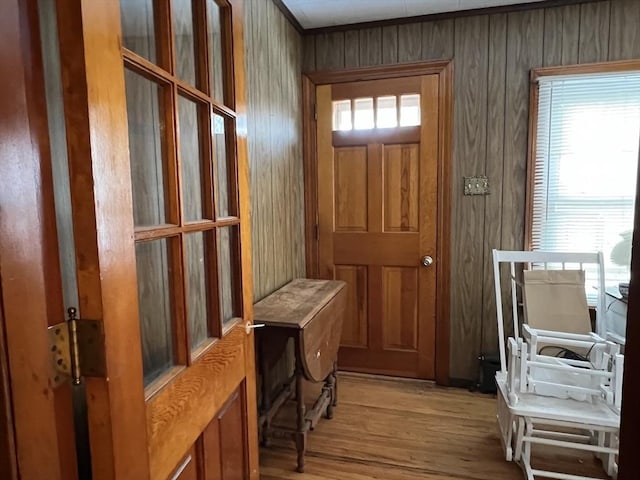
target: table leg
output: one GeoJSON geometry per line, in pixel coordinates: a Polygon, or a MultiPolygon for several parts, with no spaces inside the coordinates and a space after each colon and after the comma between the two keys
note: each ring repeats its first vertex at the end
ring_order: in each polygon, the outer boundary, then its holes
{"type": "Polygon", "coordinates": [[[334,373],[330,373],[325,381],[324,389],[328,390],[329,398],[329,402],[326,408],[326,419],[333,419],[333,413],[335,394],[336,379],[334,373]]]}
{"type": "Polygon", "coordinates": [[[305,417],[306,413],[306,407],[304,401],[304,394],[303,389],[304,379],[299,359],[296,360],[296,392],[297,414],[297,428],[296,437],[297,459],[297,471],[301,473],[304,472],[304,456],[306,452],[307,442],[307,433],[305,417]]]}
{"type": "Polygon", "coordinates": [[[337,406],[338,402],[338,389],[337,368],[337,362],[334,362],[334,366],[333,373],[332,373],[334,381],[333,386],[334,387],[332,400],[332,404],[334,407],[337,406]]]}
{"type": "MultiPolygon", "coordinates": [[[[271,402],[268,377],[269,377],[269,371],[266,359],[266,355],[263,354],[262,348],[260,348],[260,364],[262,387],[262,408],[263,412],[269,413],[271,408],[271,402]]],[[[268,447],[270,444],[270,428],[271,430],[270,420],[267,419],[263,427],[261,438],[263,446],[268,447]]]]}

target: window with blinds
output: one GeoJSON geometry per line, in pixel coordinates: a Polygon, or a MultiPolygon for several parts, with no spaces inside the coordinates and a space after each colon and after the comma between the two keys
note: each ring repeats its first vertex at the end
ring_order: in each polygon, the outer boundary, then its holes
{"type": "MultiPolygon", "coordinates": [[[[633,226],[640,127],[640,71],[629,72],[539,77],[538,82],[538,102],[533,175],[532,207],[530,227],[530,246],[533,250],[556,251],[603,251],[606,265],[606,285],[612,286],[629,281],[630,271],[631,236],[633,226]]],[[[595,292],[588,284],[586,293],[595,292]]],[[[596,276],[587,274],[587,282],[596,276]]]]}

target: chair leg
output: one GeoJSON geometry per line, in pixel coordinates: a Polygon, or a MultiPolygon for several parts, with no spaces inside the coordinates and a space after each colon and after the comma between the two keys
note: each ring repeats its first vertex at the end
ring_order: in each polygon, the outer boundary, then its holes
{"type": "MultiPolygon", "coordinates": [[[[531,443],[528,441],[524,442],[521,438],[520,442],[522,451],[521,454],[522,464],[525,470],[525,473],[527,477],[527,480],[535,480],[532,470],[531,465],[531,443]]],[[[527,418],[526,422],[522,420],[522,427],[520,431],[523,436],[526,428],[526,435],[529,436],[532,434],[533,426],[531,420],[527,418]]]]}
{"type": "Polygon", "coordinates": [[[518,424],[516,428],[515,453],[513,457],[514,461],[520,461],[522,456],[523,448],[523,438],[524,434],[525,422],[523,418],[518,418],[518,424]]]}

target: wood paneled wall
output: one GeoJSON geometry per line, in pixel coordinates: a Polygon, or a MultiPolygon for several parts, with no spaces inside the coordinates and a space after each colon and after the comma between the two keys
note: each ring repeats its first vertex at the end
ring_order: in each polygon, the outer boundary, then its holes
{"type": "Polygon", "coordinates": [[[303,71],[333,70],[351,67],[450,58],[454,59],[455,88],[454,151],[452,174],[452,188],[451,364],[450,376],[455,379],[476,380],[479,353],[497,353],[496,315],[491,260],[491,248],[523,249],[529,90],[529,70],[535,67],[640,58],[640,0],[610,0],[508,13],[489,14],[401,25],[358,29],[304,37],[303,71]],[[491,194],[485,197],[463,197],[462,176],[483,175],[490,177],[491,194]]]}
{"type": "Polygon", "coordinates": [[[270,0],[246,0],[245,30],[248,112],[248,132],[252,215],[254,298],[256,302],[294,278],[305,276],[304,241],[304,193],[303,180],[301,78],[302,42],[299,34],[270,0]]]}
{"type": "MultiPolygon", "coordinates": [[[[302,113],[301,90],[302,46],[301,37],[271,0],[245,0],[245,33],[248,127],[248,141],[250,172],[253,260],[254,302],[258,301],[295,278],[305,276],[304,193],[302,150],[302,113]]],[[[292,374],[294,366],[292,343],[286,354],[275,367],[271,380],[271,388],[275,389],[292,374]]]]}

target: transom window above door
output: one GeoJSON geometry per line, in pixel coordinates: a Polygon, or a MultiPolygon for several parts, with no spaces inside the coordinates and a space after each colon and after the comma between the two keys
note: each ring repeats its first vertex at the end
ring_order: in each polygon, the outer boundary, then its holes
{"type": "Polygon", "coordinates": [[[420,106],[420,94],[414,93],[408,93],[399,95],[384,95],[373,97],[362,97],[334,100],[332,106],[333,131],[364,130],[378,128],[390,128],[419,126],[421,117],[420,106]]]}

